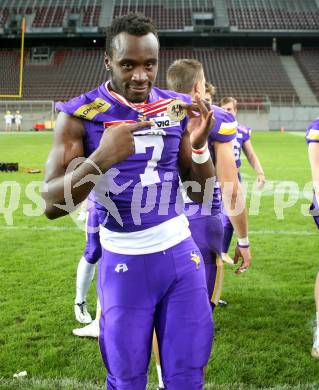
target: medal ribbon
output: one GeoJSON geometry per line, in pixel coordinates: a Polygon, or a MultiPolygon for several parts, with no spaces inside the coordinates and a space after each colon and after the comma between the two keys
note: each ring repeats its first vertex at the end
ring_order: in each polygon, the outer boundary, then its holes
{"type": "Polygon", "coordinates": [[[109,80],[106,84],[106,87],[108,91],[113,97],[114,98],[122,104],[131,108],[141,114],[147,117],[150,116],[160,113],[165,112],[168,106],[174,99],[170,98],[171,99],[160,99],[154,102],[148,103],[134,103],[130,102],[122,96],[111,90],[110,91],[109,84],[109,80]]]}

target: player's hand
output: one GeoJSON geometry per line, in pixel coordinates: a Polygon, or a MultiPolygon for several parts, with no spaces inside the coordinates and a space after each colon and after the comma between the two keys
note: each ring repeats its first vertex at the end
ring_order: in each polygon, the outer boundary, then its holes
{"type": "Polygon", "coordinates": [[[186,107],[189,119],[188,123],[187,128],[190,134],[190,138],[191,146],[196,149],[200,149],[206,144],[208,136],[215,123],[215,119],[213,115],[213,111],[210,105],[207,101],[200,99],[199,94],[196,94],[194,103],[186,107]]]}
{"type": "Polygon", "coordinates": [[[250,247],[244,248],[237,245],[235,250],[234,263],[235,264],[239,263],[239,259],[242,259],[240,266],[235,272],[237,274],[239,274],[245,272],[249,268],[251,260],[251,256],[250,247]]]}
{"type": "Polygon", "coordinates": [[[262,190],[264,186],[266,181],[265,176],[263,173],[259,173],[257,176],[256,182],[257,180],[257,185],[258,189],[262,190]]]}
{"type": "Polygon", "coordinates": [[[103,172],[105,168],[110,166],[110,160],[112,165],[120,162],[126,159],[130,155],[135,154],[134,132],[151,126],[154,124],[149,121],[144,121],[142,122],[137,122],[132,124],[122,123],[121,124],[108,127],[104,132],[101,138],[99,146],[94,153],[95,161],[103,172]]]}

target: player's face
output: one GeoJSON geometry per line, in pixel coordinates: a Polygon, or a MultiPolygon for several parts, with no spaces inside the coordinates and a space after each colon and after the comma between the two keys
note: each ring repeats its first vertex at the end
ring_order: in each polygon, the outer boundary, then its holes
{"type": "Polygon", "coordinates": [[[237,110],[236,110],[233,102],[228,102],[230,103],[225,104],[222,106],[220,107],[222,108],[226,111],[231,113],[235,116],[236,116],[237,110]]]}
{"type": "Polygon", "coordinates": [[[209,92],[205,92],[205,96],[204,99],[208,102],[210,103],[208,104],[212,104],[212,97],[210,93],[209,92]]]}
{"type": "Polygon", "coordinates": [[[115,37],[113,41],[113,49],[112,58],[106,55],[105,60],[106,67],[110,68],[111,76],[111,86],[114,91],[120,94],[130,101],[138,103],[146,100],[156,78],[158,67],[158,58],[159,46],[158,41],[154,34],[150,33],[139,37],[123,32],[115,37]]]}

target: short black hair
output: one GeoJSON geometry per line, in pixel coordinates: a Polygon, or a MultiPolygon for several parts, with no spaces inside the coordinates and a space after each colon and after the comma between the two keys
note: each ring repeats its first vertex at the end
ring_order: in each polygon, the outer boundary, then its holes
{"type": "Polygon", "coordinates": [[[114,19],[111,25],[107,28],[106,35],[106,42],[105,49],[107,54],[112,58],[113,41],[114,37],[123,32],[136,36],[141,36],[145,35],[149,33],[153,33],[158,40],[158,36],[156,28],[152,20],[144,15],[139,13],[135,14],[130,12],[130,14],[120,17],[114,19]]]}

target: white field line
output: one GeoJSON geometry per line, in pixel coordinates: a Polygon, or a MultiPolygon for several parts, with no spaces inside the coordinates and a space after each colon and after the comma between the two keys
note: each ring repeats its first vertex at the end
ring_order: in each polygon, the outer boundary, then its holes
{"type": "MultiPolygon", "coordinates": [[[[80,231],[82,230],[75,226],[74,227],[54,226],[31,226],[23,225],[13,226],[0,226],[0,231],[8,230],[12,230],[45,231],[80,231]]],[[[304,230],[252,230],[248,233],[251,235],[277,235],[298,236],[318,236],[318,233],[304,230]]]]}
{"type": "Polygon", "coordinates": [[[105,389],[105,384],[98,385],[92,382],[77,381],[77,379],[67,378],[44,379],[44,378],[33,377],[31,378],[26,378],[8,379],[0,378],[0,388],[3,389],[32,389],[36,390],[37,389],[63,389],[70,390],[68,389],[85,390],[101,390],[105,389]]]}
{"type": "Polygon", "coordinates": [[[301,131],[301,132],[299,131],[295,132],[289,131],[285,133],[287,134],[301,137],[305,137],[306,135],[306,129],[305,131],[301,131]]]}

